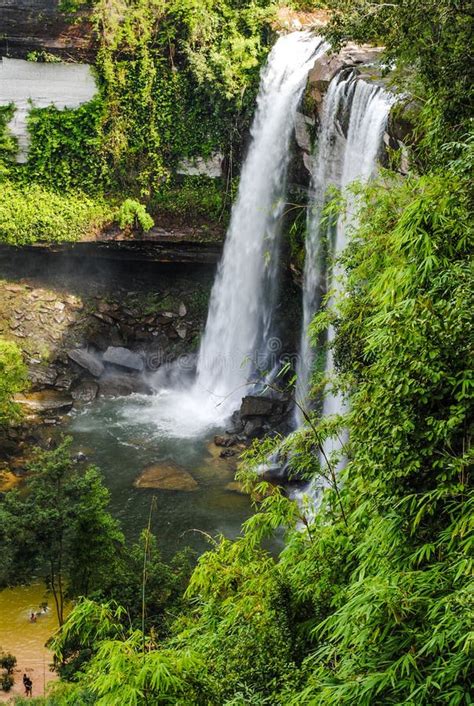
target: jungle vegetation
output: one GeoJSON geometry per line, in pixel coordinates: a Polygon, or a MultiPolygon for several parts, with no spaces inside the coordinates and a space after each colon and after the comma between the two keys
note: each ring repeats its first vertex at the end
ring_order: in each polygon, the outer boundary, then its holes
{"type": "MultiPolygon", "coordinates": [[[[333,307],[321,310],[311,326],[315,340],[331,320],[336,328],[334,347],[336,374],[330,381],[314,376],[313,395],[332,384],[350,395],[351,407],[344,416],[323,419],[309,410],[305,427],[285,440],[277,439],[256,447],[245,457],[239,477],[255,498],[255,511],[235,542],[218,536],[190,573],[183,570],[169,594],[156,600],[143,623],[136,600],[139,547],[134,550],[136,564],[116,586],[76,591],[83,595],[51,644],[63,677],[41,703],[49,706],[147,704],[381,706],[463,706],[471,703],[473,640],[473,514],[471,429],[472,425],[472,168],[474,164],[468,53],[472,19],[464,4],[447,0],[438,2],[327,0],[334,14],[327,31],[334,42],[351,39],[386,43],[388,62],[396,62],[400,82],[416,96],[420,108],[414,118],[408,177],[387,170],[359,192],[359,223],[342,258],[345,288],[333,307]],[[322,485],[319,507],[296,504],[280,489],[261,481],[254,470],[273,445],[284,443],[295,475],[322,485]],[[345,429],[350,433],[343,447],[322,464],[318,450],[325,439],[345,429]],[[285,546],[277,557],[267,551],[264,540],[276,532],[285,532],[285,546]],[[338,476],[334,472],[341,453],[348,461],[338,476]],[[129,600],[127,579],[136,604],[129,600]]],[[[235,130],[246,122],[260,59],[265,51],[263,22],[268,6],[220,0],[168,3],[138,0],[130,4],[129,22],[117,29],[103,13],[106,3],[92,3],[102,40],[99,73],[104,86],[98,120],[101,143],[99,171],[117,176],[122,189],[132,173],[142,199],[152,198],[156,182],[166,182],[168,159],[181,152],[157,120],[154,130],[141,131],[127,111],[115,110],[138,85],[137,113],[155,109],[154,83],[161,81],[147,62],[159,58],[175,80],[187,82],[183,95],[201,110],[211,89],[219,92],[216,110],[239,117],[235,130]],[[225,69],[237,56],[246,57],[236,76],[225,69]],[[151,18],[160,13],[160,41],[155,38],[151,18]],[[253,40],[242,40],[249,21],[253,40]]],[[[226,138],[229,151],[237,133],[232,129],[222,136],[207,123],[210,135],[192,134],[211,150],[226,138]]],[[[71,11],[87,4],[69,1],[71,11]]],[[[298,5],[311,10],[317,3],[305,2],[298,5]]]]}

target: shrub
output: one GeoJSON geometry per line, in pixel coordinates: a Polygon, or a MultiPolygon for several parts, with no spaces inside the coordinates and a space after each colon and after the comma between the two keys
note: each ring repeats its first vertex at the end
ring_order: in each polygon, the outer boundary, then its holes
{"type": "Polygon", "coordinates": [[[118,212],[117,217],[118,222],[121,229],[129,228],[138,228],[143,232],[147,232],[154,226],[154,222],[152,218],[148,213],[145,206],[139,202],[133,199],[126,199],[122,204],[118,212]]]}
{"type": "Polygon", "coordinates": [[[74,241],[93,233],[112,220],[113,209],[100,199],[92,199],[78,190],[60,194],[37,184],[17,185],[7,181],[2,183],[2,200],[0,204],[0,241],[12,245],[25,245],[41,241],[74,241]]]}

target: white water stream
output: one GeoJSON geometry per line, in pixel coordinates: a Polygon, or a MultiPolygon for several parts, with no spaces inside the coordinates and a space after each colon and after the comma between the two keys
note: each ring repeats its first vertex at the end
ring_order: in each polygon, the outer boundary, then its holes
{"type": "Polygon", "coordinates": [[[252,388],[247,384],[272,367],[271,352],[268,345],[272,335],[277,294],[282,215],[285,203],[287,169],[290,156],[290,140],[294,130],[296,110],[305,86],[308,72],[326,46],[322,40],[307,32],[295,32],[279,38],[272,50],[262,73],[255,117],[251,131],[252,139],[242,170],[237,198],[234,204],[222,258],[213,287],[206,326],[198,357],[195,382],[181,385],[179,371],[174,371],[175,382],[162,386],[154,405],[155,422],[165,431],[177,436],[195,434],[225,420],[239,405],[240,400],[252,388]]]}
{"type": "MultiPolygon", "coordinates": [[[[346,245],[348,236],[357,224],[357,199],[348,187],[356,181],[367,181],[375,173],[388,114],[393,97],[376,84],[367,82],[353,74],[340,73],[332,81],[326,96],[317,154],[314,164],[313,179],[314,203],[309,214],[303,299],[304,316],[298,374],[297,398],[303,406],[307,404],[311,373],[315,358],[315,351],[308,338],[308,326],[320,306],[322,296],[328,288],[333,294],[327,306],[332,306],[334,297],[340,292],[342,274],[338,259],[346,245]],[[327,200],[327,190],[332,185],[340,188],[346,202],[344,212],[339,215],[335,228],[328,232],[321,212],[327,200]],[[329,246],[329,266],[322,260],[323,240],[327,235],[329,246]],[[348,118],[347,139],[343,134],[341,121],[348,118]]],[[[324,399],[322,413],[323,417],[344,413],[347,408],[347,401],[342,394],[329,388],[324,399]]],[[[325,376],[329,379],[335,369],[331,346],[335,333],[331,325],[327,333],[328,350],[325,363],[325,376]]],[[[344,439],[338,438],[326,440],[323,456],[330,460],[332,452],[338,452],[344,439]]],[[[315,496],[315,487],[310,489],[310,495],[315,496]]]]}

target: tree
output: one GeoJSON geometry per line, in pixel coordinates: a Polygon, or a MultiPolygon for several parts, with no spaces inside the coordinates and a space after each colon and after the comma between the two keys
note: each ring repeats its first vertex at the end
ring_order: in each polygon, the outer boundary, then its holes
{"type": "Polygon", "coordinates": [[[117,552],[124,544],[124,538],[117,523],[108,512],[109,493],[103,485],[98,470],[92,466],[81,473],[69,455],[71,440],[66,438],[54,451],[40,452],[29,468],[25,494],[10,490],[0,501],[0,532],[6,549],[2,572],[3,583],[14,583],[20,580],[30,580],[38,572],[46,572],[45,581],[53,596],[59,623],[64,623],[64,611],[67,598],[84,595],[105,585],[114,571],[117,552]]]}

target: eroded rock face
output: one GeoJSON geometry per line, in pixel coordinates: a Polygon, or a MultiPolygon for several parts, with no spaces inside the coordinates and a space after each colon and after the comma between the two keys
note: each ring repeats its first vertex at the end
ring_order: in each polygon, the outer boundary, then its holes
{"type": "Polygon", "coordinates": [[[383,49],[382,47],[372,47],[369,45],[356,45],[350,42],[339,53],[327,53],[318,59],[308,76],[308,93],[315,103],[318,111],[320,110],[322,103],[323,97],[331,81],[337,72],[345,68],[363,65],[367,66],[373,64],[379,60],[383,49]]]}
{"type": "Polygon", "coordinates": [[[73,399],[71,395],[55,390],[44,390],[44,391],[21,394],[15,396],[14,400],[28,411],[35,413],[42,414],[63,413],[69,411],[72,407],[73,403],[73,399]]]}
{"type": "Polygon", "coordinates": [[[139,488],[150,488],[163,490],[180,491],[194,491],[198,489],[198,484],[191,475],[186,470],[171,462],[161,463],[151,465],[145,468],[141,475],[135,481],[134,485],[139,488]]]}
{"type": "Polygon", "coordinates": [[[23,58],[31,51],[46,51],[68,59],[78,61],[90,60],[94,57],[93,34],[87,22],[87,14],[83,16],[83,21],[71,23],[67,21],[67,17],[59,11],[58,0],[0,0],[0,54],[23,58]]]}
{"type": "Polygon", "coordinates": [[[279,402],[269,398],[260,396],[245,396],[242,400],[240,415],[243,421],[244,420],[250,417],[259,416],[263,417],[272,415],[278,406],[278,411],[280,411],[281,406],[279,402]]]}

